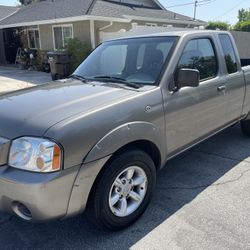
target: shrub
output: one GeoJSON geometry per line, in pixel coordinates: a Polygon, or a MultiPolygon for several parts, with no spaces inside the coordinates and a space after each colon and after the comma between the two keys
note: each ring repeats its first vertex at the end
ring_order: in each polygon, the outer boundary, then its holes
{"type": "Polygon", "coordinates": [[[217,30],[215,29],[224,30],[228,30],[230,29],[230,25],[226,22],[216,21],[218,22],[209,22],[207,26],[206,27],[207,30],[217,30]]]}
{"type": "Polygon", "coordinates": [[[72,73],[81,63],[89,54],[91,50],[90,46],[82,42],[77,38],[72,38],[74,39],[69,39],[66,46],[65,45],[65,50],[70,56],[70,72],[72,73]]]}
{"type": "Polygon", "coordinates": [[[234,26],[234,30],[241,31],[250,32],[250,20],[247,21],[239,22],[234,26]]]}

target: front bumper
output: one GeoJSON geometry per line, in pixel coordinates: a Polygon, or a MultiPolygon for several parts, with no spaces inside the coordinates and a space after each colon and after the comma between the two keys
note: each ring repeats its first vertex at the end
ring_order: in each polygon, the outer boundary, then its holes
{"type": "Polygon", "coordinates": [[[23,219],[36,222],[57,219],[64,219],[78,214],[84,212],[87,204],[90,193],[96,179],[102,168],[111,156],[108,156],[101,159],[85,164],[66,169],[65,170],[53,173],[35,173],[12,168],[8,166],[0,166],[0,211],[1,211],[17,215],[23,219]],[[31,216],[26,216],[28,211],[31,216]],[[19,212],[26,212],[24,215],[19,212]]]}
{"type": "Polygon", "coordinates": [[[16,169],[5,166],[0,166],[0,210],[7,213],[15,214],[24,219],[32,221],[40,221],[63,218],[67,214],[68,206],[73,186],[80,166],[73,167],[65,170],[53,173],[35,173],[16,169]],[[30,216],[27,216],[27,211],[30,213],[30,216]],[[21,215],[25,211],[24,216],[21,215]]]}

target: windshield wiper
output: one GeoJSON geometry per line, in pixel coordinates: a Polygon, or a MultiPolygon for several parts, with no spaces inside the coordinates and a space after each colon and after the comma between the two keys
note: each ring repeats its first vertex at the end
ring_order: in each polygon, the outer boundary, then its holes
{"type": "Polygon", "coordinates": [[[115,82],[127,83],[128,82],[124,79],[119,77],[110,76],[106,75],[102,75],[98,76],[95,76],[94,79],[95,79],[99,80],[97,79],[103,80],[107,79],[108,81],[115,82]]]}
{"type": "Polygon", "coordinates": [[[82,76],[73,74],[67,77],[69,78],[76,79],[81,81],[85,83],[86,83],[86,78],[82,76]]]}
{"type": "Polygon", "coordinates": [[[143,88],[143,84],[132,82],[126,82],[126,86],[131,87],[137,89],[141,88],[142,86],[143,88]]]}
{"type": "Polygon", "coordinates": [[[116,83],[120,83],[124,84],[129,87],[131,87],[137,89],[138,89],[143,86],[142,84],[138,84],[133,82],[130,82],[122,78],[118,77],[110,76],[106,75],[103,75],[99,76],[95,76],[94,79],[97,80],[108,80],[110,82],[116,83]]]}

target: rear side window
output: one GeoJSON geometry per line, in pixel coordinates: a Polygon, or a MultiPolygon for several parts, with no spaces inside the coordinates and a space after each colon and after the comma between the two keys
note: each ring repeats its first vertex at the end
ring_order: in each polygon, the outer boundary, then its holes
{"type": "Polygon", "coordinates": [[[221,34],[220,36],[219,34],[220,43],[221,43],[224,55],[227,68],[228,73],[231,74],[237,72],[237,61],[235,53],[230,37],[226,34],[221,34]]]}
{"type": "Polygon", "coordinates": [[[203,38],[199,39],[195,39],[188,42],[183,52],[178,64],[178,69],[183,68],[188,68],[195,69],[199,70],[200,74],[200,78],[201,80],[205,80],[216,77],[218,72],[218,65],[216,55],[211,40],[206,38],[203,38]]]}

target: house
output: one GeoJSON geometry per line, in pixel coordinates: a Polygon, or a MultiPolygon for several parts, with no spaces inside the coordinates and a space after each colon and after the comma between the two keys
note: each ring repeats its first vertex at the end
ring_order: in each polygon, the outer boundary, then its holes
{"type": "MultiPolygon", "coordinates": [[[[45,0],[21,7],[13,14],[5,18],[0,21],[0,28],[5,33],[10,33],[14,34],[5,41],[5,46],[12,42],[13,38],[18,34],[23,47],[31,49],[37,49],[46,51],[63,49],[69,38],[77,37],[82,41],[91,45],[93,48],[103,40],[103,35],[107,32],[117,32],[121,30],[130,30],[133,24],[149,26],[166,26],[171,25],[177,27],[193,27],[203,25],[206,23],[189,17],[166,10],[157,0],[64,0],[45,0]]],[[[6,61],[13,62],[13,59],[6,61]]]]}

